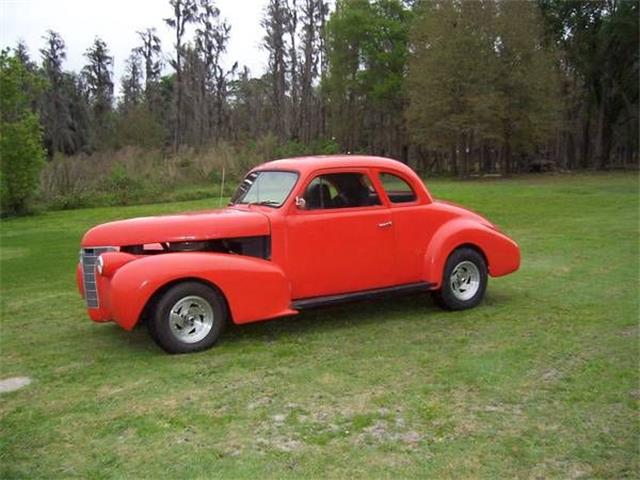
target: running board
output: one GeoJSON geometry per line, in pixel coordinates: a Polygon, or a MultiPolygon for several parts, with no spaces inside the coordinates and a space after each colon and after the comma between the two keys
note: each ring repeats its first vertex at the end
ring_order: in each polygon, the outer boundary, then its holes
{"type": "Polygon", "coordinates": [[[433,288],[436,284],[424,282],[419,282],[415,283],[407,284],[397,286],[374,289],[350,293],[325,296],[294,300],[291,307],[297,310],[308,309],[333,305],[352,301],[372,299],[383,296],[428,291],[433,288]]]}

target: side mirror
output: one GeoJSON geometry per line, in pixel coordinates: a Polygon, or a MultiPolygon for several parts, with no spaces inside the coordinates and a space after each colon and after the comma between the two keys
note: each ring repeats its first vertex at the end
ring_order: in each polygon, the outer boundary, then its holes
{"type": "Polygon", "coordinates": [[[306,207],[306,202],[304,198],[299,196],[296,196],[295,199],[295,204],[298,209],[305,209],[306,207]]]}

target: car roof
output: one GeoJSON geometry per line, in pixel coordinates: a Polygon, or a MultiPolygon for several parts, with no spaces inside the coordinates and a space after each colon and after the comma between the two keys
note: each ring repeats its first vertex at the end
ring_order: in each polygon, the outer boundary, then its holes
{"type": "Polygon", "coordinates": [[[360,155],[343,155],[330,155],[298,157],[274,160],[262,164],[255,168],[255,170],[268,170],[272,169],[283,170],[294,170],[304,174],[321,169],[330,168],[348,167],[361,168],[380,168],[393,170],[412,175],[416,173],[400,161],[383,157],[360,155]]]}

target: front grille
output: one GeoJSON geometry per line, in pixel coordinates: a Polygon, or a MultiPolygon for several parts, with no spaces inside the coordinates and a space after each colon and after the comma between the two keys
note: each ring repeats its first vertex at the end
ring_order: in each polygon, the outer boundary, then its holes
{"type": "Polygon", "coordinates": [[[96,280],[96,269],[95,267],[98,256],[103,253],[117,250],[113,247],[96,247],[94,248],[83,248],[82,253],[83,281],[86,303],[88,308],[99,308],[99,301],[96,280]]]}

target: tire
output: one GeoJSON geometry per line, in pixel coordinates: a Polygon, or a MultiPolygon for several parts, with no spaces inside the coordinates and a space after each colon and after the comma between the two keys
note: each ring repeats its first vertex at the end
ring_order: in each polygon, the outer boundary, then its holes
{"type": "Polygon", "coordinates": [[[434,299],[438,305],[447,310],[462,310],[472,308],[479,304],[482,300],[486,290],[488,278],[488,271],[485,259],[477,250],[463,246],[451,253],[445,265],[443,280],[441,288],[433,293],[434,299]]]}
{"type": "Polygon", "coordinates": [[[228,314],[225,300],[219,292],[213,288],[202,283],[191,281],[185,281],[169,288],[157,301],[147,324],[151,336],[159,346],[169,353],[188,353],[207,349],[213,346],[222,332],[228,320],[228,314]]]}

